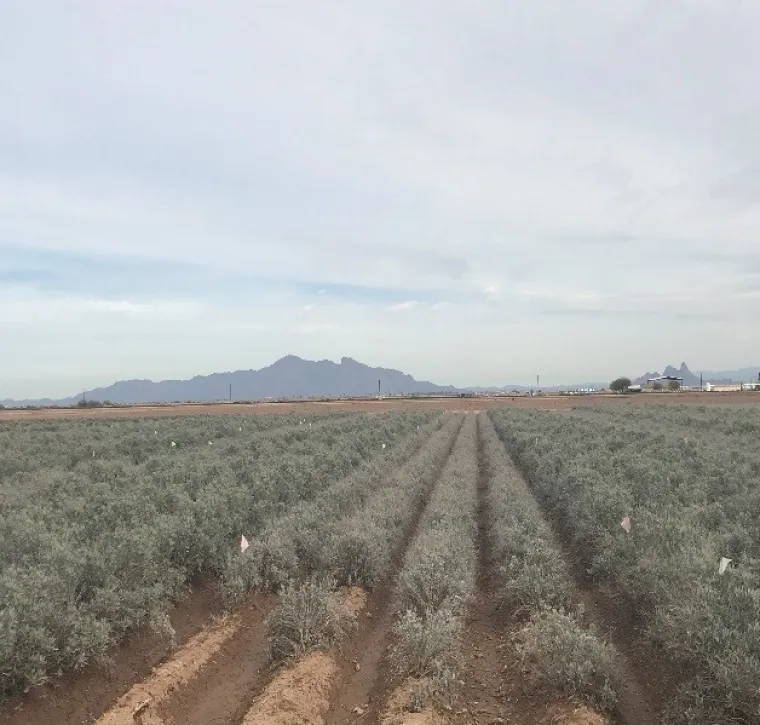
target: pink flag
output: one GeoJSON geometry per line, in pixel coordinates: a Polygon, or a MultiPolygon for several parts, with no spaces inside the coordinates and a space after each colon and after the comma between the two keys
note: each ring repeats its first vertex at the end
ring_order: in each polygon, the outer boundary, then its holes
{"type": "Polygon", "coordinates": [[[630,533],[631,529],[631,521],[630,516],[625,516],[622,520],[620,525],[624,530],[627,534],[630,533]]]}
{"type": "Polygon", "coordinates": [[[240,546],[241,552],[245,552],[249,546],[249,542],[248,541],[244,535],[241,535],[241,539],[240,546]]]}

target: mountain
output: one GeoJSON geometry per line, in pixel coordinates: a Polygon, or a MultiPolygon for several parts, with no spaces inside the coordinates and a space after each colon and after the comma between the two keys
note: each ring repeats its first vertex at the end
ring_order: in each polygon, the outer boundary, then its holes
{"type": "MultiPolygon", "coordinates": [[[[702,382],[709,382],[717,384],[727,384],[743,382],[753,382],[757,380],[760,372],[760,367],[750,367],[735,370],[717,371],[701,371],[702,382]]],[[[633,383],[644,384],[650,379],[664,375],[669,375],[683,378],[683,385],[697,388],[700,384],[700,374],[692,372],[684,361],[678,369],[670,365],[665,367],[662,373],[654,372],[648,372],[634,380],[633,383]]]]}
{"type": "MultiPolygon", "coordinates": [[[[260,370],[246,370],[193,377],[189,380],[166,380],[158,382],[147,380],[127,380],[86,392],[87,401],[109,401],[116,404],[179,402],[210,402],[228,399],[231,387],[233,400],[254,400],[272,398],[359,396],[377,395],[379,380],[382,394],[407,394],[456,393],[453,386],[440,386],[427,381],[417,381],[413,377],[398,370],[368,366],[344,356],[338,364],[329,360],[311,361],[289,355],[260,370]]],[[[82,398],[78,395],[58,400],[0,401],[4,405],[72,405],[82,398]]]]}

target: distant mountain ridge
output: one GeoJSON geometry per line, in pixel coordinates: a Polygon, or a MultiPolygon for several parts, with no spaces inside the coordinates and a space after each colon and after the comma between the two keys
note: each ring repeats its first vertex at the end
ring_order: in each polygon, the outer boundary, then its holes
{"type": "MultiPolygon", "coordinates": [[[[716,384],[727,384],[757,381],[760,367],[749,367],[734,370],[720,371],[701,371],[701,381],[716,384]]],[[[632,381],[638,384],[645,384],[649,379],[669,375],[683,378],[683,386],[696,387],[700,386],[700,373],[695,373],[691,371],[686,363],[682,362],[679,368],[669,365],[665,367],[662,373],[654,372],[648,372],[632,381]]]]}
{"type": "MultiPolygon", "coordinates": [[[[399,370],[365,365],[349,357],[343,357],[338,364],[330,360],[309,361],[290,354],[269,366],[256,370],[242,370],[194,377],[188,380],[126,380],[85,392],[86,400],[124,404],[187,402],[212,402],[229,400],[231,385],[233,401],[290,398],[350,397],[377,396],[379,379],[382,395],[397,394],[518,393],[531,390],[531,386],[515,385],[460,388],[419,380],[399,370]]],[[[724,383],[757,381],[760,366],[717,372],[703,371],[703,382],[724,383]]],[[[75,406],[82,398],[82,394],[60,399],[0,400],[0,404],[7,406],[75,406]]],[[[668,364],[662,374],[683,377],[685,386],[699,386],[700,376],[692,372],[684,361],[678,369],[668,364]]],[[[609,381],[547,386],[540,387],[545,392],[607,388],[609,381]]],[[[650,378],[660,376],[656,371],[637,377],[634,382],[644,384],[650,378]]]]}
{"type": "MultiPolygon", "coordinates": [[[[420,381],[398,370],[368,366],[344,356],[338,364],[330,360],[310,361],[291,354],[260,370],[244,370],[193,377],[189,380],[167,380],[156,382],[149,380],[129,380],[117,382],[109,386],[96,388],[85,393],[87,400],[121,404],[187,402],[210,402],[228,400],[231,392],[233,400],[255,400],[273,398],[360,396],[377,395],[379,380],[381,393],[406,394],[456,393],[455,387],[437,385],[428,381],[420,381]]],[[[53,405],[66,406],[75,404],[83,398],[80,394],[69,398],[14,401],[10,400],[0,401],[3,405],[53,405]]]]}

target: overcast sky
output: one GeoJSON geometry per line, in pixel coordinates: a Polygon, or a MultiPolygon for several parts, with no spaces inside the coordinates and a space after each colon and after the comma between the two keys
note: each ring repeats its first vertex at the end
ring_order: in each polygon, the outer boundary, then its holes
{"type": "Polygon", "coordinates": [[[459,385],[532,382],[538,372],[546,384],[634,375],[686,360],[697,371],[760,363],[760,4],[752,0],[530,0],[319,0],[219,0],[28,0],[0,3],[0,397],[60,396],[123,378],[178,378],[218,371],[261,367],[288,353],[314,359],[350,356],[368,364],[398,367],[420,378],[459,385]]]}

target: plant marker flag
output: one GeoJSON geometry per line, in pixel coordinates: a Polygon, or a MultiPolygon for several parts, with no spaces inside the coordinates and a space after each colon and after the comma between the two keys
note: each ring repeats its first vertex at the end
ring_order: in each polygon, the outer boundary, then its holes
{"type": "Polygon", "coordinates": [[[248,541],[244,535],[241,535],[241,540],[240,545],[241,553],[245,552],[249,546],[249,542],[248,541]]]}
{"type": "Polygon", "coordinates": [[[625,516],[622,520],[620,525],[625,530],[626,534],[630,533],[631,529],[631,523],[630,516],[625,516]]]}
{"type": "Polygon", "coordinates": [[[176,442],[172,441],[171,444],[171,446],[172,448],[176,447],[176,442]]]}
{"type": "Polygon", "coordinates": [[[729,564],[733,561],[731,558],[722,557],[719,566],[719,575],[723,575],[727,569],[729,564]]]}

